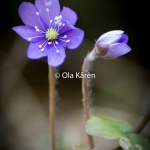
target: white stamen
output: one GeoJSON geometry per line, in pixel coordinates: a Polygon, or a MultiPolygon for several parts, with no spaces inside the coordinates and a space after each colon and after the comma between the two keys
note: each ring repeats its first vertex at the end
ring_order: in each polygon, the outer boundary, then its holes
{"type": "Polygon", "coordinates": [[[64,35],[64,38],[67,38],[67,35],[64,35]]]}
{"type": "Polygon", "coordinates": [[[48,42],[49,45],[53,43],[52,42],[48,42]]]}
{"type": "Polygon", "coordinates": [[[70,42],[69,38],[68,40],[65,40],[61,39],[61,37],[58,39],[64,42],[68,42],[66,43],[70,42]]]}
{"type": "Polygon", "coordinates": [[[48,40],[45,40],[43,43],[39,45],[39,47],[41,49],[41,51],[44,51],[45,48],[48,43],[47,43],[48,40]],[[43,48],[42,47],[43,47],[43,48]],[[41,48],[42,48],[42,49],[41,48]]]}
{"type": "Polygon", "coordinates": [[[28,41],[31,41],[32,38],[28,38],[28,41]]]}
{"type": "MultiPolygon", "coordinates": [[[[39,12],[36,12],[36,14],[38,17],[40,24],[44,31],[45,31],[45,29],[42,24],[39,14],[39,12]]],[[[36,31],[39,32],[40,30],[39,31],[38,27],[36,31]]]]}
{"type": "Polygon", "coordinates": [[[58,17],[60,21],[62,18],[62,16],[60,15],[58,17]]]}
{"type": "Polygon", "coordinates": [[[58,20],[59,20],[58,16],[57,16],[53,19],[57,21],[58,20]]]}
{"type": "MultiPolygon", "coordinates": [[[[44,51],[45,48],[47,44],[47,42],[41,50],[42,51],[44,51]]],[[[42,46],[44,44],[43,42],[42,46]]]]}
{"type": "Polygon", "coordinates": [[[35,14],[39,16],[39,12],[35,12],[37,13],[35,14]]]}
{"type": "Polygon", "coordinates": [[[58,38],[67,38],[67,35],[65,35],[62,37],[61,36],[58,38]]]}
{"type": "Polygon", "coordinates": [[[52,28],[52,24],[53,20],[50,20],[49,14],[48,13],[49,21],[49,29],[52,28]]]}
{"type": "Polygon", "coordinates": [[[58,16],[56,16],[54,20],[55,20],[55,24],[57,24],[60,26],[62,23],[60,25],[58,24],[61,22],[62,16],[60,15],[58,16]]]}
{"type": "Polygon", "coordinates": [[[43,51],[44,51],[45,47],[40,50],[43,51]]]}
{"type": "Polygon", "coordinates": [[[35,28],[38,33],[40,31],[36,25],[35,28]]]}
{"type": "Polygon", "coordinates": [[[55,24],[59,24],[60,22],[60,20],[56,20],[55,23],[55,24]]]}
{"type": "Polygon", "coordinates": [[[55,42],[58,46],[58,42],[56,41],[55,42]]]}
{"type": "Polygon", "coordinates": [[[53,20],[49,20],[50,24],[49,25],[49,29],[52,28],[52,24],[53,20]]]}
{"type": "Polygon", "coordinates": [[[50,8],[46,8],[46,10],[48,17],[49,21],[50,25],[49,23],[49,29],[51,26],[52,20],[50,20],[49,9],[50,8]]]}
{"type": "Polygon", "coordinates": [[[42,48],[42,45],[39,45],[39,48],[42,48]]]}
{"type": "Polygon", "coordinates": [[[59,32],[65,25],[65,23],[64,23],[60,25],[62,26],[59,28],[58,29],[59,32]]]}
{"type": "Polygon", "coordinates": [[[35,25],[35,30],[38,32],[42,33],[46,33],[46,32],[41,30],[36,26],[35,25]]]}
{"type": "MultiPolygon", "coordinates": [[[[57,53],[59,52],[59,51],[56,46],[54,42],[53,44],[55,48],[57,53]]],[[[56,41],[55,40],[55,42],[56,42],[56,41]]]]}
{"type": "Polygon", "coordinates": [[[49,12],[49,8],[46,8],[46,11],[49,12]]]}
{"type": "Polygon", "coordinates": [[[46,36],[44,35],[40,36],[37,36],[28,38],[28,41],[30,41],[35,38],[40,38],[46,36]]]}
{"type": "Polygon", "coordinates": [[[58,26],[61,26],[62,24],[62,22],[59,22],[58,26]]]}

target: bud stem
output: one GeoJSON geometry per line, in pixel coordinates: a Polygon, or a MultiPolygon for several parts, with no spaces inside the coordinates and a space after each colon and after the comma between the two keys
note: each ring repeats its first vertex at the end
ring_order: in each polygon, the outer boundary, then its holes
{"type": "MultiPolygon", "coordinates": [[[[88,79],[86,78],[82,78],[82,91],[83,97],[82,101],[83,103],[83,107],[84,119],[86,125],[86,122],[89,118],[90,117],[89,114],[89,94],[88,83],[88,79]]],[[[82,73],[85,74],[88,72],[89,72],[89,66],[90,62],[88,58],[88,54],[87,56],[84,60],[82,68],[82,73]]],[[[90,150],[94,149],[94,145],[93,138],[91,135],[87,134],[88,143],[90,148],[90,150]]]]}

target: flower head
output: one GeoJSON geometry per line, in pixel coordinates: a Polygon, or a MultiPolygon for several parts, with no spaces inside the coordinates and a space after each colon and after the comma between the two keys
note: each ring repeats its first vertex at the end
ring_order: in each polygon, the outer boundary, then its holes
{"type": "Polygon", "coordinates": [[[128,37],[125,33],[124,35],[124,31],[118,30],[113,30],[115,31],[111,31],[104,34],[100,36],[98,40],[96,42],[94,50],[96,56],[100,56],[104,58],[115,58],[123,55],[129,52],[132,49],[127,45],[128,39],[128,37]]]}
{"type": "Polygon", "coordinates": [[[60,65],[64,62],[66,55],[65,50],[66,46],[69,49],[74,49],[78,47],[81,43],[83,39],[84,35],[84,31],[80,29],[75,27],[74,26],[77,20],[77,14],[71,9],[67,7],[63,7],[62,11],[60,11],[60,5],[58,0],[35,0],[35,5],[29,2],[24,2],[20,5],[19,10],[19,14],[22,20],[25,25],[21,26],[13,27],[13,30],[23,38],[28,41],[30,42],[30,44],[28,48],[27,53],[28,58],[33,59],[39,59],[39,58],[47,56],[48,58],[48,64],[51,66],[56,67],[60,65]]]}

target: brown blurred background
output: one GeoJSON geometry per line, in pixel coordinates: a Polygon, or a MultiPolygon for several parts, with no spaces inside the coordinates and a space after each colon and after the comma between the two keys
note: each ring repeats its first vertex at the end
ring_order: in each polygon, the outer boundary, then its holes
{"type": "MultiPolygon", "coordinates": [[[[85,38],[82,44],[78,49],[71,51],[67,51],[67,57],[63,65],[56,69],[60,72],[69,72],[71,73],[80,72],[84,56],[93,48],[95,40],[102,34],[109,31],[118,29],[123,30],[129,37],[129,45],[133,48],[131,52],[115,60],[110,60],[98,59],[93,62],[91,73],[95,73],[96,78],[92,80],[91,91],[92,89],[91,113],[97,115],[103,115],[127,121],[135,128],[144,115],[150,108],[150,86],[149,82],[150,68],[150,61],[148,53],[149,48],[148,45],[147,31],[149,30],[147,21],[148,15],[147,5],[144,1],[132,4],[127,0],[106,0],[74,0],[70,1],[66,0],[60,0],[61,6],[66,6],[75,10],[78,15],[77,27],[82,28],[85,32],[85,38]]],[[[49,150],[49,135],[48,106],[48,70],[47,59],[43,58],[39,60],[28,60],[26,53],[29,43],[18,36],[11,28],[23,24],[18,14],[18,7],[24,0],[6,0],[0,6],[0,92],[0,150],[49,150]]],[[[58,94],[56,104],[56,129],[57,149],[62,150],[69,150],[73,147],[77,150],[86,150],[86,140],[83,121],[82,106],[81,79],[68,79],[58,78],[56,88],[58,94]]],[[[95,138],[96,145],[104,150],[110,150],[118,145],[116,141],[108,141],[101,138],[95,138]]],[[[149,124],[147,124],[142,133],[146,138],[150,139],[149,124]]],[[[29,1],[33,3],[34,1],[29,1]]]]}

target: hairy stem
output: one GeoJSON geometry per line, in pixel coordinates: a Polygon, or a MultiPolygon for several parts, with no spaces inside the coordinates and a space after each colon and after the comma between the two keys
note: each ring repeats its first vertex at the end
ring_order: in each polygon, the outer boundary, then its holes
{"type": "Polygon", "coordinates": [[[132,132],[137,133],[143,132],[142,131],[148,122],[149,122],[150,118],[150,110],[148,110],[148,111],[140,122],[136,129],[132,132]]]}
{"type": "MultiPolygon", "coordinates": [[[[85,124],[86,122],[89,118],[89,96],[88,83],[87,78],[82,78],[82,90],[83,98],[82,100],[83,104],[83,108],[84,118],[85,124]]],[[[82,68],[82,73],[85,74],[88,72],[89,64],[90,63],[88,59],[86,58],[85,58],[82,68]]],[[[87,134],[88,143],[90,148],[90,150],[94,149],[94,145],[93,138],[91,135],[87,134]]]]}
{"type": "Polygon", "coordinates": [[[55,69],[53,67],[49,66],[49,113],[50,129],[50,138],[51,150],[55,150],[55,75],[54,77],[55,69]]]}

